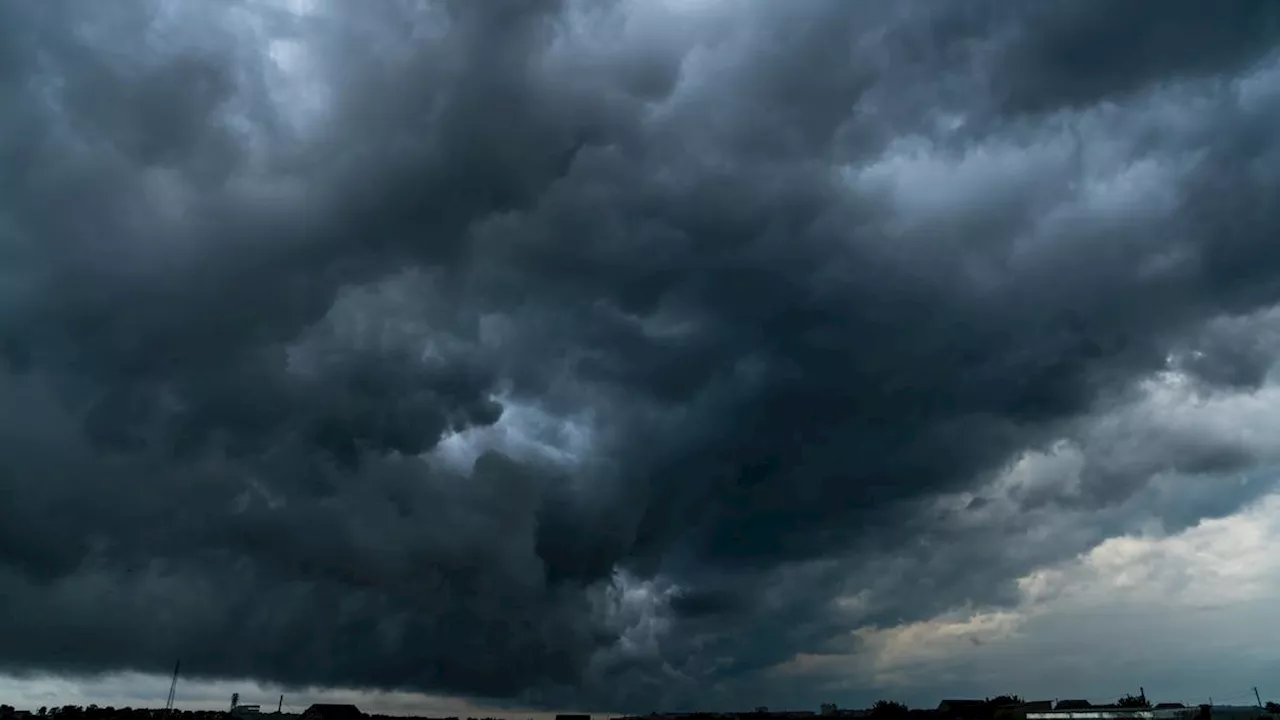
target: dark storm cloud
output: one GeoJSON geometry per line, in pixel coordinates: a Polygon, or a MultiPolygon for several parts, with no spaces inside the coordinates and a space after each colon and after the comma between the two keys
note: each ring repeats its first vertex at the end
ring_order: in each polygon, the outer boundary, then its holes
{"type": "Polygon", "coordinates": [[[164,3],[79,4],[5,5],[0,47],[5,197],[0,203],[0,331],[5,417],[0,435],[0,666],[64,671],[163,670],[176,655],[197,675],[454,692],[536,703],[635,709],[802,697],[796,686],[759,684],[764,672],[797,652],[848,652],[846,629],[1011,598],[1010,578],[1125,528],[1125,512],[1161,472],[1195,476],[1251,468],[1256,454],[1224,439],[1151,432],[1146,443],[1106,442],[1088,429],[1135,397],[1135,382],[1173,364],[1212,385],[1256,385],[1274,353],[1237,332],[1234,319],[1276,304],[1274,91],[1231,81],[1274,60],[1269,11],[1261,5],[1151,4],[1149,25],[1131,4],[727,3],[683,7],[540,2],[331,4],[304,20],[250,1],[217,12],[164,3]],[[1017,456],[1066,437],[1083,447],[1082,491],[976,501],[939,516],[935,502],[982,486],[1017,456]],[[333,102],[312,112],[282,93],[262,32],[311,44],[307,71],[333,102]],[[509,433],[543,434],[518,409],[572,421],[559,432],[588,438],[576,459],[520,451],[509,433]],[[1008,540],[1067,505],[1100,513],[1060,543],[1011,548],[1008,540]],[[448,461],[449,439],[490,444],[469,469],[448,461]]]}
{"type": "Polygon", "coordinates": [[[1148,0],[1119,7],[1102,1],[1048,2],[1028,10],[1034,29],[1018,40],[1019,64],[1009,66],[1014,79],[1006,101],[1008,110],[1053,110],[1065,105],[1088,105],[1142,89],[1154,82],[1166,82],[1191,77],[1211,77],[1238,71],[1273,51],[1276,33],[1280,31],[1280,14],[1274,4],[1252,0],[1209,7],[1191,0],[1158,3],[1148,0]]]}

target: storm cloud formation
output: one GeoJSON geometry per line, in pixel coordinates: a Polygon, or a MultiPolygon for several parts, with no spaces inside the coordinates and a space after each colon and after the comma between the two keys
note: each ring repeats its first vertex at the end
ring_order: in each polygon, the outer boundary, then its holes
{"type": "Polygon", "coordinates": [[[1159,379],[1175,375],[1203,396],[1258,387],[1273,365],[1280,270],[1280,8],[1269,2],[712,2],[119,1],[0,2],[0,612],[0,669],[73,673],[166,669],[176,656],[195,674],[298,684],[429,690],[539,705],[638,710],[758,701],[794,702],[806,688],[769,671],[800,653],[857,652],[851,630],[1011,599],[1012,579],[1154,517],[1176,528],[1232,511],[1268,488],[1260,444],[1233,432],[1205,433],[1148,414],[1159,379]],[[1203,483],[1233,472],[1250,477],[1206,497],[1203,483]],[[1075,513],[1071,530],[1035,532],[1055,513],[1075,513]],[[1160,482],[1188,494],[1143,505],[1160,482]],[[1016,469],[1026,477],[1015,489],[996,481],[1016,469]]]}

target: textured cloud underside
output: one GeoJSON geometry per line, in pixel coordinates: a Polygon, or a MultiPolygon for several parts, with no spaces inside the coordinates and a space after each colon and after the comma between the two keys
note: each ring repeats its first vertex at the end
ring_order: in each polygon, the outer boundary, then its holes
{"type": "Polygon", "coordinates": [[[293,685],[396,689],[492,698],[528,706],[641,710],[719,705],[747,695],[773,705],[809,698],[819,679],[789,669],[802,657],[878,658],[891,631],[974,607],[999,619],[1025,602],[1019,581],[1131,532],[1179,532],[1245,507],[1272,487],[1274,414],[1280,169],[1280,8],[1265,2],[796,2],[174,2],[0,2],[0,407],[0,668],[12,672],[163,671],[178,655],[194,675],[293,685]]]}

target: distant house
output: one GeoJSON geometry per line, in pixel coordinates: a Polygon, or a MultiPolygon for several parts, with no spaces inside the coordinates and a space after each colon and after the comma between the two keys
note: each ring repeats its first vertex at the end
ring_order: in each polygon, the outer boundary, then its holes
{"type": "Polygon", "coordinates": [[[362,720],[365,715],[353,704],[321,704],[317,703],[310,706],[301,716],[302,720],[362,720]]]}
{"type": "Polygon", "coordinates": [[[1088,700],[1076,699],[1069,699],[1067,700],[1059,700],[1054,709],[1059,711],[1066,710],[1085,710],[1094,707],[1088,700]]]}
{"type": "Polygon", "coordinates": [[[1033,701],[1027,702],[1017,705],[1012,705],[1000,707],[995,710],[994,715],[995,720],[1026,720],[1028,713],[1039,713],[1053,710],[1053,701],[1045,701],[1033,701]]]}

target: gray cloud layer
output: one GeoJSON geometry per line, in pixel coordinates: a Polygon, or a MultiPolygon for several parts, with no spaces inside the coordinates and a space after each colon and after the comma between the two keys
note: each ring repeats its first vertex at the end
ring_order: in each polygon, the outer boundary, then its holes
{"type": "MultiPolygon", "coordinates": [[[[1193,477],[1251,470],[1261,461],[1252,445],[1127,426],[1132,444],[1093,429],[1138,400],[1140,380],[1175,366],[1216,392],[1258,386],[1275,356],[1251,324],[1280,299],[1276,160],[1278,8],[1267,2],[843,3],[330,3],[303,17],[261,0],[214,6],[141,1],[0,3],[0,403],[0,666],[9,671],[163,670],[178,655],[194,673],[288,683],[423,689],[536,703],[638,710],[728,702],[748,688],[763,701],[799,701],[803,686],[761,686],[759,673],[799,652],[845,649],[842,630],[1010,598],[1009,579],[1124,529],[1115,512],[1162,474],[1193,477]],[[935,499],[979,489],[1016,457],[1067,438],[1085,455],[1078,486],[1013,497],[1027,513],[1068,506],[1096,511],[1097,524],[1029,545],[1025,518],[963,522],[986,501],[939,516],[935,499]],[[863,590],[873,600],[853,617],[832,602],[863,590]],[[528,450],[513,434],[572,451],[528,450]]],[[[1184,525],[1257,496],[1260,482],[1220,499],[1144,510],[1184,525]]]]}

